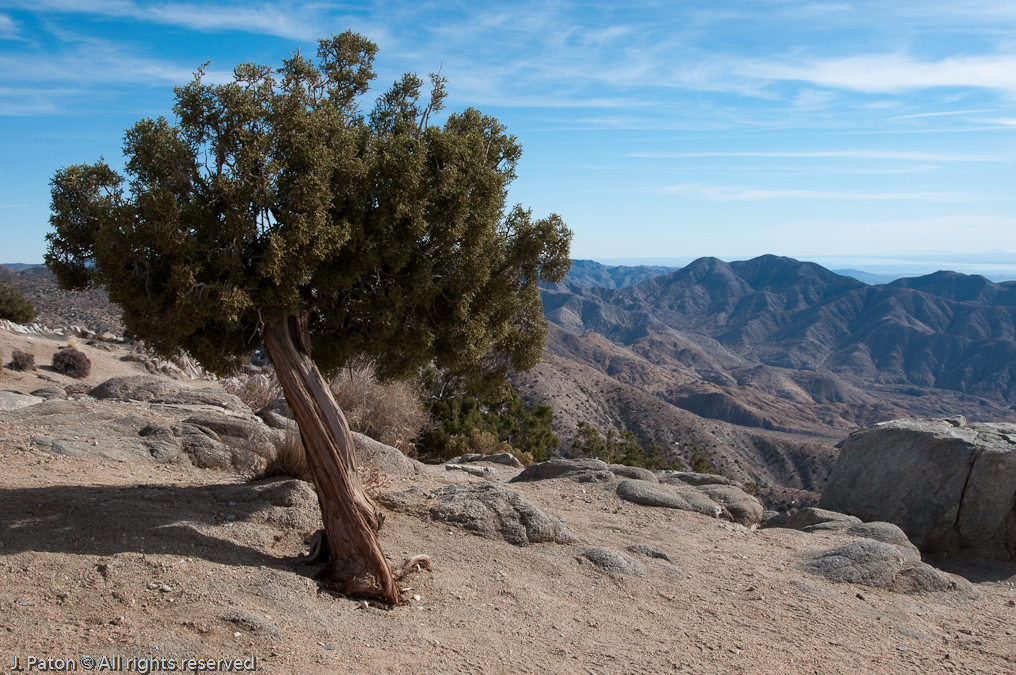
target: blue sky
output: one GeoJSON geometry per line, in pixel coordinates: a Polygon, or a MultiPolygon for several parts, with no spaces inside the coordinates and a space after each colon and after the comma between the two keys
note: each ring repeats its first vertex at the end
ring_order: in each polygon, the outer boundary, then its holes
{"type": "Polygon", "coordinates": [[[211,77],[225,78],[237,62],[277,64],[292,51],[314,52],[317,38],[352,28],[379,43],[377,91],[406,70],[426,74],[440,68],[449,81],[449,109],[472,105],[498,117],[519,139],[525,151],[510,198],[542,214],[558,212],[575,232],[574,258],[643,260],[711,255],[731,259],[772,253],[808,259],[1016,251],[1016,2],[989,1],[796,2],[772,0],[691,2],[507,3],[461,2],[145,2],[129,0],[0,0],[0,262],[41,262],[48,228],[49,181],[58,167],[104,158],[118,165],[123,130],[140,118],[170,113],[172,90],[206,60],[211,77]]]}

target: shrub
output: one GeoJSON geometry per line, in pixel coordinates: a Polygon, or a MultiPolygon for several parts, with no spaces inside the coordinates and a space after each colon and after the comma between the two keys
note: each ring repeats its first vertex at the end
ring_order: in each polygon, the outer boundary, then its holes
{"type": "Polygon", "coordinates": [[[522,400],[508,381],[499,393],[482,396],[472,392],[463,379],[431,368],[424,372],[423,383],[430,400],[429,411],[438,424],[423,441],[431,453],[447,458],[466,452],[511,452],[523,462],[544,461],[552,449],[558,447],[558,440],[552,431],[553,411],[550,406],[522,400]],[[498,449],[482,450],[496,445],[498,449]],[[489,439],[479,434],[490,434],[489,439]]]}
{"type": "Polygon", "coordinates": [[[12,353],[11,367],[15,370],[20,371],[35,371],[36,369],[35,359],[34,355],[20,350],[15,349],[12,353]]]}
{"type": "MultiPolygon", "coordinates": [[[[250,481],[279,476],[287,476],[313,483],[312,476],[305,449],[298,431],[287,430],[282,440],[276,446],[276,455],[267,461],[248,461],[247,465],[253,469],[246,472],[250,481]]],[[[389,486],[390,482],[388,475],[371,463],[367,463],[357,466],[357,471],[366,493],[373,498],[377,498],[383,489],[389,486]]]]}
{"type": "Polygon", "coordinates": [[[696,473],[709,474],[722,474],[722,471],[716,468],[711,461],[707,453],[703,450],[693,445],[693,452],[690,459],[691,470],[696,473]]]}
{"type": "Polygon", "coordinates": [[[351,429],[406,452],[412,449],[414,442],[429,423],[429,417],[420,400],[419,388],[415,383],[403,381],[379,382],[374,363],[369,361],[359,361],[347,365],[330,381],[331,390],[351,429]]]}
{"type": "Polygon", "coordinates": [[[53,357],[52,364],[53,368],[58,372],[65,375],[79,379],[87,377],[90,373],[91,363],[87,356],[82,352],[72,347],[65,347],[56,352],[53,357]]]}
{"type": "Polygon", "coordinates": [[[36,309],[33,303],[25,297],[23,291],[14,286],[10,280],[4,279],[0,281],[0,319],[4,319],[21,324],[32,322],[36,315],[36,309]]]}
{"type": "Polygon", "coordinates": [[[273,369],[266,369],[266,372],[250,375],[240,375],[223,379],[220,383],[226,392],[237,396],[252,410],[256,412],[262,410],[284,394],[273,369]]]}
{"type": "Polygon", "coordinates": [[[618,432],[614,429],[609,429],[605,437],[594,427],[583,421],[578,423],[578,437],[574,442],[572,448],[582,455],[599,459],[605,462],[654,469],[681,469],[685,466],[680,456],[666,457],[664,449],[654,441],[651,441],[648,449],[644,448],[635,434],[628,429],[618,432]]]}
{"type": "Polygon", "coordinates": [[[288,429],[281,441],[276,444],[276,454],[251,476],[252,480],[281,476],[289,476],[312,483],[311,472],[302,441],[298,432],[288,429]]]}

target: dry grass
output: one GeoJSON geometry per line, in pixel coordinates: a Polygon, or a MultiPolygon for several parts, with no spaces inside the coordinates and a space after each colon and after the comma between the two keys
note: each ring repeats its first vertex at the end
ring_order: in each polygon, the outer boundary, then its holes
{"type": "MultiPolygon", "coordinates": [[[[241,472],[247,475],[250,480],[258,480],[278,476],[287,476],[313,483],[312,475],[302,440],[298,432],[289,429],[277,447],[275,457],[265,460],[251,453],[252,457],[248,457],[242,462],[241,472]]],[[[375,499],[380,496],[382,490],[390,486],[390,477],[384,472],[369,462],[356,467],[363,486],[368,495],[375,499]]]]}
{"type": "Polygon", "coordinates": [[[398,448],[407,454],[411,453],[414,441],[431,421],[420,400],[420,393],[415,383],[402,381],[382,383],[377,381],[375,365],[367,360],[347,365],[330,383],[332,391],[352,430],[366,435],[385,444],[398,448]]]}
{"type": "Polygon", "coordinates": [[[252,410],[256,412],[261,410],[283,395],[282,389],[275,374],[274,369],[266,368],[264,372],[253,375],[243,374],[223,379],[220,383],[226,392],[237,396],[252,410]]]}

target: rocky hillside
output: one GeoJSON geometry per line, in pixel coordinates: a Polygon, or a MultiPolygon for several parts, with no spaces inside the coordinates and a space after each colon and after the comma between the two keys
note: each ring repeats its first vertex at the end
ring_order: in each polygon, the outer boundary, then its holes
{"type": "Polygon", "coordinates": [[[554,288],[543,291],[547,319],[571,335],[600,334],[623,351],[608,359],[570,345],[556,349],[581,359],[598,359],[605,374],[617,376],[678,406],[704,416],[753,427],[788,430],[843,429],[898,414],[902,410],[915,415],[962,413],[973,419],[1012,420],[1016,393],[1016,282],[993,283],[982,277],[945,272],[872,286],[812,264],[772,256],[731,263],[705,257],[668,275],[660,275],[624,289],[554,288]]]}

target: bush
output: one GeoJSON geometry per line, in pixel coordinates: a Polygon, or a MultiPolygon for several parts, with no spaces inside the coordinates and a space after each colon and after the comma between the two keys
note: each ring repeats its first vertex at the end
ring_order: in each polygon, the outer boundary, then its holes
{"type": "Polygon", "coordinates": [[[240,375],[223,379],[220,383],[226,392],[238,396],[252,411],[259,412],[284,394],[273,369],[266,369],[266,372],[253,375],[240,375]]]}
{"type": "Polygon", "coordinates": [[[330,381],[331,390],[351,429],[407,453],[413,448],[414,442],[429,423],[429,417],[420,400],[419,388],[415,383],[404,381],[378,382],[375,365],[369,361],[359,361],[347,365],[330,381]]]}
{"type": "Polygon", "coordinates": [[[707,453],[703,450],[692,445],[694,449],[690,460],[691,470],[696,473],[722,475],[722,471],[716,468],[711,461],[707,453]]]}
{"type": "Polygon", "coordinates": [[[682,469],[684,464],[680,456],[666,457],[663,448],[652,440],[648,449],[643,448],[637,436],[628,429],[618,432],[614,429],[609,429],[605,437],[594,427],[583,421],[578,423],[578,437],[574,442],[572,448],[584,456],[597,458],[605,462],[654,469],[682,469]]]}
{"type": "Polygon", "coordinates": [[[275,456],[267,461],[257,472],[250,476],[252,480],[281,476],[293,477],[308,482],[312,482],[311,472],[302,441],[298,432],[287,430],[281,442],[277,443],[275,456]]]}
{"type": "Polygon", "coordinates": [[[558,446],[558,440],[552,431],[553,411],[550,406],[522,400],[508,381],[500,393],[480,396],[470,391],[463,379],[429,368],[423,375],[424,388],[430,399],[430,413],[438,424],[423,441],[431,453],[448,458],[467,452],[480,452],[485,455],[494,452],[511,452],[524,463],[546,459],[550,451],[558,446]]]}
{"type": "Polygon", "coordinates": [[[10,280],[4,279],[0,281],[0,319],[5,319],[16,323],[23,324],[32,322],[36,315],[36,309],[33,303],[25,297],[24,292],[14,286],[10,280]]]}
{"type": "Polygon", "coordinates": [[[82,352],[72,347],[67,347],[61,349],[54,354],[52,362],[53,369],[60,373],[75,378],[82,379],[90,375],[91,363],[87,356],[82,352]]]}
{"type": "Polygon", "coordinates": [[[35,355],[15,349],[12,354],[11,366],[13,370],[22,371],[36,371],[35,355]]]}

